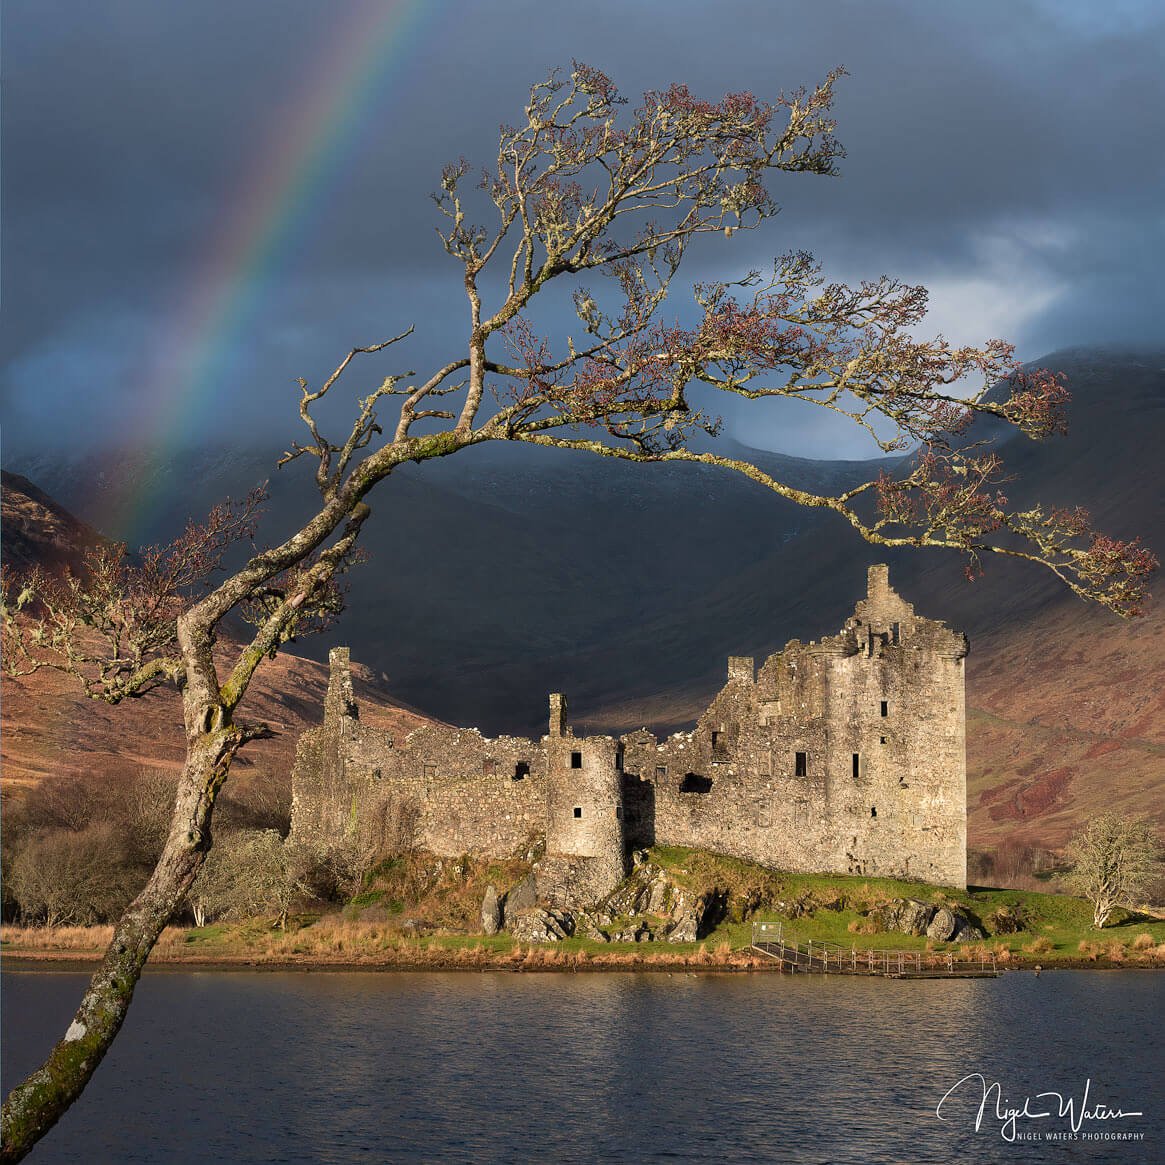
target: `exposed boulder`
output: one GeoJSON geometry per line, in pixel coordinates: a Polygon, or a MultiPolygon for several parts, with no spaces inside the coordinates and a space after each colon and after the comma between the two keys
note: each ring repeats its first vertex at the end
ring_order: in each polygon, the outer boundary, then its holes
{"type": "Polygon", "coordinates": [[[982,932],[963,912],[962,908],[956,905],[937,906],[914,899],[894,899],[870,913],[881,931],[897,931],[915,936],[925,936],[935,942],[953,942],[977,941],[983,938],[982,932]]]}
{"type": "Polygon", "coordinates": [[[986,923],[993,934],[1001,935],[1018,933],[1027,929],[1030,921],[1028,913],[1022,905],[1016,904],[999,904],[986,918],[986,923]]]}
{"type": "Polygon", "coordinates": [[[953,911],[944,906],[937,910],[926,929],[926,936],[933,940],[943,942],[951,941],[959,928],[959,919],[953,911]]]}
{"type": "Polygon", "coordinates": [[[696,942],[700,936],[701,924],[704,913],[704,902],[702,898],[692,902],[686,894],[681,890],[673,907],[672,916],[675,922],[666,932],[666,938],[669,943],[696,942]]]}
{"type": "Polygon", "coordinates": [[[611,941],[651,941],[662,939],[675,943],[697,941],[715,927],[726,912],[727,893],[716,889],[697,895],[676,883],[667,871],[647,860],[645,855],[635,854],[631,875],[598,905],[595,919],[611,941]]]}
{"type": "Polygon", "coordinates": [[[511,919],[507,913],[507,928],[512,937],[518,941],[542,943],[560,941],[571,936],[574,929],[573,917],[569,912],[548,910],[543,908],[536,907],[516,915],[511,919]]]}
{"type": "Polygon", "coordinates": [[[936,907],[914,899],[894,899],[879,908],[876,915],[882,931],[898,931],[919,937],[924,934],[936,912],[936,907]]]}
{"type": "Polygon", "coordinates": [[[481,908],[481,920],[483,933],[487,935],[496,935],[501,928],[503,920],[502,905],[496,888],[491,882],[486,889],[481,908]]]}
{"type": "Polygon", "coordinates": [[[975,925],[968,919],[962,916],[957,916],[957,927],[952,941],[961,942],[980,941],[984,939],[985,935],[982,929],[975,925]]]}
{"type": "Polygon", "coordinates": [[[623,926],[610,934],[610,941],[619,942],[649,942],[654,941],[655,935],[646,920],[637,920],[631,919],[623,926]]]}
{"type": "Polygon", "coordinates": [[[599,942],[609,942],[611,937],[601,928],[604,924],[609,926],[611,921],[609,917],[601,916],[597,918],[591,912],[581,912],[575,916],[575,931],[589,939],[599,942]]]}
{"type": "MultiPolygon", "coordinates": [[[[728,892],[715,888],[699,895],[675,882],[666,870],[650,862],[644,851],[632,854],[632,872],[614,890],[597,900],[584,894],[579,872],[582,865],[556,856],[540,862],[534,873],[512,888],[503,900],[500,923],[517,940],[529,942],[553,942],[576,933],[601,942],[641,942],[663,940],[673,943],[696,942],[710,932],[727,913],[728,892]]],[[[491,902],[490,887],[482,904],[482,926],[490,934],[491,902]]]]}
{"type": "Polygon", "coordinates": [[[505,895],[503,916],[504,924],[507,929],[512,929],[511,920],[533,909],[537,904],[537,892],[533,875],[528,875],[505,895]]]}

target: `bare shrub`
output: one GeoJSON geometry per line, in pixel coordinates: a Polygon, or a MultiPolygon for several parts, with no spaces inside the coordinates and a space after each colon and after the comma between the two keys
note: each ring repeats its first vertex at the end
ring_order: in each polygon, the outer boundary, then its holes
{"type": "Polygon", "coordinates": [[[102,808],[102,816],[113,822],[120,816],[125,832],[128,855],[133,862],[150,870],[159,859],[167,837],[173,812],[177,785],[177,776],[160,770],[142,769],[124,785],[120,808],[106,804],[102,808]]]}
{"type": "Polygon", "coordinates": [[[421,807],[416,798],[389,792],[381,795],[369,815],[369,843],[375,851],[384,854],[398,854],[413,849],[417,843],[421,807]]]}
{"type": "Polygon", "coordinates": [[[993,883],[995,872],[995,861],[994,854],[989,851],[973,849],[967,849],[967,874],[968,882],[977,885],[989,885],[993,883]]]}
{"type": "Polygon", "coordinates": [[[15,899],[22,921],[53,926],[71,925],[86,926],[117,919],[144,883],[146,875],[134,871],[127,858],[124,840],[112,825],[100,822],[77,833],[61,829],[30,838],[14,856],[8,875],[9,890],[15,899]]]}
{"type": "Polygon", "coordinates": [[[296,897],[302,893],[302,886],[297,876],[295,858],[276,830],[240,831],[226,835],[211,851],[188,896],[197,926],[219,918],[238,918],[274,913],[280,926],[285,925],[289,910],[296,897]]]}
{"type": "Polygon", "coordinates": [[[1053,943],[1045,936],[1039,936],[1032,942],[1023,946],[1023,951],[1028,954],[1041,955],[1051,953],[1055,948],[1053,943]]]}
{"type": "Polygon", "coordinates": [[[1145,951],[1151,949],[1156,945],[1155,940],[1151,934],[1147,933],[1141,933],[1134,938],[1131,943],[1132,949],[1136,951],[1145,951]]]}
{"type": "Polygon", "coordinates": [[[76,833],[85,829],[98,815],[102,800],[100,783],[92,778],[75,776],[49,776],[38,782],[27,794],[24,805],[23,824],[28,831],[34,833],[46,833],[57,830],[65,830],[76,833]]]}
{"type": "Polygon", "coordinates": [[[274,774],[261,769],[251,769],[240,780],[236,778],[232,781],[216,809],[216,825],[218,829],[257,831],[273,830],[285,838],[290,830],[291,802],[291,782],[289,773],[274,774]]]}
{"type": "Polygon", "coordinates": [[[370,846],[355,836],[341,842],[327,843],[302,842],[290,847],[299,883],[305,892],[325,901],[346,901],[361,890],[366,875],[371,867],[374,853],[370,846]]]}

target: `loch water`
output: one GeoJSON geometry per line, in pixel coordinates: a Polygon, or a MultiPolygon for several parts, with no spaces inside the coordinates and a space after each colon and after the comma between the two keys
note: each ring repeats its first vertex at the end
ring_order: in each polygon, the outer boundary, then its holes
{"type": "MultiPolygon", "coordinates": [[[[1165,1160],[1165,1043],[1159,1035],[1165,977],[1152,971],[1008,973],[995,980],[895,981],[773,974],[202,972],[157,970],[143,977],[123,1031],[82,1098],[28,1158],[33,1165],[126,1163],[573,1162],[881,1163],[1082,1161],[1143,1163],[1165,1160]],[[1023,1108],[1034,1114],[1051,1105],[1053,1116],[1015,1119],[1012,1131],[997,1109],[1023,1108]],[[1096,1116],[1117,1110],[1141,1116],[1096,1116]]],[[[34,1066],[68,1023],[86,976],[37,970],[2,975],[4,1090],[34,1066]]]]}

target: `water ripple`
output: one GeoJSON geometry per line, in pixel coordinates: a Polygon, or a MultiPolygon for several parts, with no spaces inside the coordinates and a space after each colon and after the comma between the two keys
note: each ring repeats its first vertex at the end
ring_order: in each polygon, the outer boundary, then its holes
{"type": "MultiPolygon", "coordinates": [[[[1159,1015],[1162,978],[1152,972],[1009,974],[997,980],[894,982],[811,977],[613,974],[283,974],[169,972],[146,975],[122,1035],[82,1099],[34,1153],[29,1162],[269,1163],[434,1162],[676,1162],[903,1163],[1076,1161],[1137,1163],[1165,1158],[1159,1082],[1165,1075],[1162,1047],[1146,1039],[1146,1017],[1159,1015]],[[1092,1098],[1147,1115],[1107,1126],[1146,1134],[1140,1143],[1003,1141],[996,1121],[974,1132],[975,1101],[962,1090],[939,1121],[934,1110],[945,1091],[970,1072],[982,1072],[1014,1101],[1051,1088],[1076,1096],[1091,1078],[1092,1098]]],[[[67,1022],[83,981],[78,975],[35,973],[4,974],[4,1088],[27,1071],[67,1022]]],[[[1065,1121],[1023,1125],[1040,1133],[1065,1121]]]]}

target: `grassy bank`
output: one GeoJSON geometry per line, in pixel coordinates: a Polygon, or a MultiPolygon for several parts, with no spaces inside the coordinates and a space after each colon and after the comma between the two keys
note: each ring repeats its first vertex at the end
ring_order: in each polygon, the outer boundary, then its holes
{"type": "MultiPolygon", "coordinates": [[[[503,884],[523,871],[465,860],[437,862],[428,854],[408,863],[398,859],[377,868],[367,889],[339,912],[293,916],[283,930],[263,918],[220,923],[199,928],[167,928],[151,959],[156,964],[292,966],[352,966],[451,969],[762,969],[770,964],[749,949],[754,922],[781,922],[790,940],[834,943],[859,950],[950,950],[956,958],[977,959],[993,955],[1000,965],[1165,967],[1165,920],[1123,911],[1100,932],[1091,927],[1091,907],[1079,898],[1027,891],[945,888],[901,880],[781,873],[740,860],[677,847],[656,847],[650,856],[674,881],[698,895],[715,890],[727,904],[726,915],[700,943],[606,943],[577,937],[553,944],[518,943],[505,934],[488,937],[470,933],[486,878],[503,884]],[[897,897],[954,907],[986,933],[982,941],[952,945],[877,928],[878,908],[897,897]]],[[[111,928],[3,928],[3,954],[24,959],[95,959],[109,940],[111,928]]]]}

